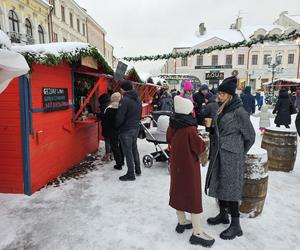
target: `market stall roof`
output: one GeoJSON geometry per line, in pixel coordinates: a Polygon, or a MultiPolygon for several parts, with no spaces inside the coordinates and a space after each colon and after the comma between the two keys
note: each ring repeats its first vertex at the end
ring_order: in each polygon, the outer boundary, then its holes
{"type": "Polygon", "coordinates": [[[25,60],[26,59],[30,66],[34,63],[48,65],[56,65],[64,63],[62,62],[67,62],[70,64],[75,64],[79,63],[81,58],[84,57],[90,56],[97,60],[100,70],[104,73],[113,75],[113,71],[106,61],[97,48],[92,46],[87,43],[73,42],[65,42],[63,43],[56,43],[40,44],[20,46],[12,46],[12,50],[16,52],[20,53],[25,56],[25,60]]]}
{"type": "Polygon", "coordinates": [[[28,53],[45,54],[60,55],[60,53],[67,52],[67,53],[74,52],[77,50],[84,49],[88,48],[89,44],[88,43],[72,42],[65,42],[63,43],[54,43],[40,44],[21,46],[14,46],[13,45],[12,50],[19,53],[28,53]]]}
{"type": "Polygon", "coordinates": [[[10,49],[11,47],[11,42],[8,36],[1,30],[0,31],[0,49],[10,49]]]}
{"type": "MultiPolygon", "coordinates": [[[[274,84],[281,81],[294,83],[295,84],[300,84],[300,79],[298,78],[289,79],[287,78],[279,78],[281,79],[277,79],[273,82],[274,84]]],[[[268,85],[272,85],[272,82],[266,82],[261,85],[267,86],[268,85]]]]}
{"type": "Polygon", "coordinates": [[[8,36],[2,31],[0,29],[0,94],[6,89],[12,79],[21,75],[25,74],[29,71],[29,67],[25,59],[21,54],[8,50],[11,46],[10,40],[8,36]]]}

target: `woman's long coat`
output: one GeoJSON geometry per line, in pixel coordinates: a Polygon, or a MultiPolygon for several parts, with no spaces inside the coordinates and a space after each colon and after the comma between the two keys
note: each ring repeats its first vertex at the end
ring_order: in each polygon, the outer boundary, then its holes
{"type": "Polygon", "coordinates": [[[249,115],[244,109],[239,97],[235,96],[231,103],[227,106],[214,122],[214,131],[211,137],[211,155],[210,162],[206,178],[205,192],[210,196],[214,197],[220,200],[231,201],[237,201],[241,200],[243,184],[245,163],[245,156],[255,141],[255,132],[249,117],[249,115]]]}
{"type": "Polygon", "coordinates": [[[290,99],[287,91],[281,91],[279,94],[279,96],[274,109],[273,112],[273,114],[277,114],[276,115],[274,122],[277,125],[284,125],[286,126],[291,124],[291,113],[292,109],[293,109],[291,100],[290,99]]]}
{"type": "Polygon", "coordinates": [[[183,128],[177,129],[169,127],[167,131],[167,141],[171,147],[170,164],[170,174],[171,178],[170,189],[170,200],[169,205],[175,209],[191,213],[199,213],[203,212],[202,203],[201,178],[199,156],[205,149],[205,144],[198,134],[195,126],[191,126],[183,128]]]}

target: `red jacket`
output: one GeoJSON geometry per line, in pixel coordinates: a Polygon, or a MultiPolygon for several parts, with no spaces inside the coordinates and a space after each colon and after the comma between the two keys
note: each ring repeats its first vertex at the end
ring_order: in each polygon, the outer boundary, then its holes
{"type": "Polygon", "coordinates": [[[200,169],[200,164],[198,156],[205,151],[205,144],[198,134],[195,126],[178,129],[168,128],[167,133],[167,142],[171,145],[170,164],[170,174],[171,178],[170,189],[170,198],[169,205],[175,209],[191,213],[199,213],[203,212],[202,205],[201,176],[200,169]]]}

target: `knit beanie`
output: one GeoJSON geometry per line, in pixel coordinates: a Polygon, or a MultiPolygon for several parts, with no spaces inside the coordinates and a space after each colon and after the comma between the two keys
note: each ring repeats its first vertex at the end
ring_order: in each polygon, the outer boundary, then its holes
{"type": "Polygon", "coordinates": [[[233,96],[235,95],[235,93],[237,85],[237,78],[234,76],[230,76],[232,77],[229,77],[223,80],[223,82],[219,85],[218,90],[219,91],[221,91],[229,94],[233,96]]]}
{"type": "Polygon", "coordinates": [[[202,91],[203,90],[209,90],[208,85],[206,84],[201,84],[200,90],[202,91]]]}
{"type": "Polygon", "coordinates": [[[126,81],[122,81],[121,85],[121,89],[125,90],[123,91],[128,91],[133,89],[132,83],[130,81],[124,80],[126,81]]]}
{"type": "Polygon", "coordinates": [[[180,96],[175,96],[174,99],[174,105],[175,113],[188,115],[189,114],[193,112],[193,107],[194,109],[193,103],[188,99],[184,98],[180,96]]]}
{"type": "Polygon", "coordinates": [[[193,86],[190,80],[186,80],[188,81],[185,81],[184,86],[184,91],[192,91],[193,90],[193,86]]]}
{"type": "Polygon", "coordinates": [[[113,107],[117,108],[119,105],[119,103],[121,99],[121,94],[118,92],[116,92],[112,94],[110,98],[110,105],[113,107]]]}

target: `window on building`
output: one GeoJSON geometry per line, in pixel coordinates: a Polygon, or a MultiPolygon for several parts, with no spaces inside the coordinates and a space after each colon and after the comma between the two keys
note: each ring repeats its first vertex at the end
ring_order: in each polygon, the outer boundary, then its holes
{"type": "Polygon", "coordinates": [[[58,37],[57,33],[54,33],[53,31],[53,42],[58,42],[58,37]]]}
{"type": "Polygon", "coordinates": [[[265,54],[264,56],[264,60],[263,61],[264,65],[267,65],[269,61],[269,57],[272,55],[269,54],[265,54]]]}
{"type": "Polygon", "coordinates": [[[252,59],[251,64],[253,65],[257,65],[258,63],[258,55],[252,55],[252,59]]]}
{"type": "Polygon", "coordinates": [[[65,21],[65,7],[61,5],[61,18],[64,23],[65,21]]]}
{"type": "Polygon", "coordinates": [[[53,6],[52,9],[53,7],[53,14],[56,15],[55,1],[56,0],[49,0],[49,4],[53,6]]]}
{"type": "Polygon", "coordinates": [[[197,58],[197,66],[203,66],[203,55],[198,55],[197,58]]]}
{"type": "Polygon", "coordinates": [[[27,36],[32,37],[32,25],[29,19],[27,17],[25,20],[25,24],[26,34],[27,36]]]}
{"type": "Polygon", "coordinates": [[[294,54],[288,54],[288,64],[294,64],[294,54]]]}
{"type": "Polygon", "coordinates": [[[232,65],[232,55],[226,55],[226,60],[225,64],[228,65],[232,65]]]}
{"type": "Polygon", "coordinates": [[[9,28],[11,32],[15,32],[19,33],[19,20],[17,14],[16,15],[15,11],[11,10],[9,12],[9,28]]]}
{"type": "Polygon", "coordinates": [[[63,42],[67,42],[67,39],[65,38],[63,38],[63,42]]]}
{"type": "Polygon", "coordinates": [[[71,13],[69,13],[70,21],[70,25],[73,29],[73,14],[71,13]]]}
{"type": "Polygon", "coordinates": [[[244,54],[239,54],[238,57],[238,65],[244,65],[244,56],[245,58],[244,54]]]}
{"type": "Polygon", "coordinates": [[[45,43],[45,37],[44,30],[40,24],[38,27],[39,42],[41,44],[45,43]]]}
{"type": "Polygon", "coordinates": [[[181,66],[188,66],[188,62],[187,57],[183,57],[181,60],[181,66]]]}
{"type": "Polygon", "coordinates": [[[85,35],[85,23],[83,23],[82,26],[82,31],[84,37],[85,35]]]}
{"type": "Polygon", "coordinates": [[[217,66],[218,64],[218,55],[212,55],[212,66],[217,66]]]}
{"type": "Polygon", "coordinates": [[[80,21],[81,20],[77,19],[77,30],[80,34],[80,21]]]}

